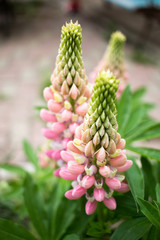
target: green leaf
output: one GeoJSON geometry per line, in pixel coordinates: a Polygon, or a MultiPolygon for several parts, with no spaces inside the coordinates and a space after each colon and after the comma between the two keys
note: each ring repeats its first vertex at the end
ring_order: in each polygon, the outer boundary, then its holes
{"type": "Polygon", "coordinates": [[[156,196],[157,202],[159,202],[160,204],[160,186],[159,182],[156,186],[156,190],[155,188],[156,192],[156,196]]]}
{"type": "Polygon", "coordinates": [[[0,164],[0,168],[2,168],[8,171],[19,175],[23,177],[26,173],[26,170],[21,167],[17,165],[10,164],[4,163],[5,164],[0,164]]]}
{"type": "Polygon", "coordinates": [[[138,147],[128,146],[127,144],[126,149],[127,149],[131,151],[135,152],[143,156],[151,159],[156,159],[154,160],[160,161],[160,150],[158,149],[148,148],[142,147],[138,147]]]}
{"type": "Polygon", "coordinates": [[[155,126],[155,122],[152,120],[146,120],[148,121],[144,121],[137,126],[137,128],[132,130],[127,137],[125,137],[126,142],[128,143],[133,141],[133,139],[134,139],[138,136],[142,135],[142,134],[150,129],[155,126]]]}
{"type": "Polygon", "coordinates": [[[27,140],[24,140],[23,143],[23,148],[26,156],[29,161],[37,168],[39,168],[38,159],[37,155],[35,151],[31,145],[27,140]]]}
{"type": "Polygon", "coordinates": [[[80,237],[76,234],[70,234],[66,236],[62,239],[65,240],[80,240],[80,237]]]}
{"type": "Polygon", "coordinates": [[[148,240],[159,240],[160,233],[160,229],[155,228],[157,227],[152,226],[148,234],[147,239],[148,240]]]}
{"type": "Polygon", "coordinates": [[[136,217],[140,215],[141,214],[137,212],[137,208],[133,197],[130,192],[128,193],[127,193],[121,196],[116,196],[115,198],[117,203],[117,207],[115,211],[115,212],[116,215],[120,215],[124,217],[129,216],[136,216],[136,217]]]}
{"type": "Polygon", "coordinates": [[[145,218],[143,217],[139,217],[141,218],[137,218],[129,220],[128,220],[122,223],[115,231],[111,237],[110,240],[139,240],[146,232],[150,226],[151,225],[149,221],[145,218]]]}
{"type": "Polygon", "coordinates": [[[117,110],[118,114],[117,115],[117,119],[119,127],[119,133],[123,135],[123,132],[126,125],[128,121],[130,116],[131,106],[131,95],[130,86],[128,85],[121,96],[121,97],[117,105],[117,110]]]}
{"type": "Polygon", "coordinates": [[[157,208],[155,207],[149,202],[140,198],[138,198],[138,203],[142,212],[148,219],[151,223],[159,229],[160,227],[160,216],[157,208]]]}
{"type": "Polygon", "coordinates": [[[68,200],[64,199],[66,200],[62,201],[57,211],[56,216],[56,221],[54,227],[55,228],[54,237],[53,239],[55,240],[59,240],[65,233],[67,229],[70,225],[74,219],[75,217],[76,202],[72,202],[72,203],[68,200]]]}
{"type": "Polygon", "coordinates": [[[138,130],[137,127],[140,124],[145,113],[145,110],[143,106],[139,105],[136,108],[132,109],[132,111],[130,115],[130,117],[127,124],[126,124],[124,132],[124,137],[131,134],[128,134],[134,129],[138,130]]]}
{"type": "Polygon", "coordinates": [[[50,197],[49,201],[47,205],[48,219],[48,225],[49,239],[54,239],[54,235],[56,235],[56,228],[52,226],[55,226],[57,221],[57,216],[59,208],[63,201],[63,203],[65,207],[66,203],[69,200],[64,198],[64,193],[69,189],[70,185],[70,183],[63,179],[56,179],[55,186],[54,184],[53,189],[51,193],[50,192],[50,197]]]}
{"type": "Polygon", "coordinates": [[[144,177],[145,187],[145,198],[148,199],[150,197],[155,200],[156,198],[155,188],[156,182],[155,178],[153,174],[153,169],[151,164],[147,158],[143,157],[141,159],[142,165],[142,169],[144,177]]]}
{"type": "Polygon", "coordinates": [[[133,103],[137,102],[138,104],[141,99],[145,94],[147,89],[144,87],[143,87],[136,89],[132,94],[132,99],[133,103]]]}
{"type": "Polygon", "coordinates": [[[126,175],[131,191],[134,198],[137,203],[137,197],[145,198],[144,197],[144,181],[142,171],[135,162],[134,160],[133,163],[132,167],[128,170],[126,171],[126,175]]]}
{"type": "Polygon", "coordinates": [[[144,131],[146,132],[140,134],[131,141],[147,140],[155,138],[159,138],[160,136],[160,123],[157,124],[155,124],[155,126],[151,128],[147,131],[144,131]]]}
{"type": "Polygon", "coordinates": [[[46,215],[45,206],[41,195],[39,191],[37,186],[34,183],[32,179],[29,175],[27,175],[24,184],[24,199],[26,207],[28,211],[29,216],[31,221],[40,237],[44,240],[47,239],[48,230],[47,229],[48,226],[47,225],[48,223],[46,215]]]}
{"type": "Polygon", "coordinates": [[[34,109],[38,111],[40,111],[42,109],[49,109],[45,106],[34,106],[34,109]]]}
{"type": "Polygon", "coordinates": [[[36,238],[21,225],[8,220],[2,219],[0,219],[0,239],[5,240],[36,240],[36,238]]]}

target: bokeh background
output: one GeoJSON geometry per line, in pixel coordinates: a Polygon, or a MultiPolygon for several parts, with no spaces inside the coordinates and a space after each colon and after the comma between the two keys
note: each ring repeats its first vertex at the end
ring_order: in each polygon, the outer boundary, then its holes
{"type": "MultiPolygon", "coordinates": [[[[44,105],[42,94],[42,90],[44,86],[49,85],[49,78],[53,70],[60,41],[61,30],[61,26],[71,19],[74,21],[78,20],[83,29],[83,44],[82,42],[83,55],[86,71],[89,75],[103,55],[107,45],[109,37],[113,31],[118,30],[122,31],[127,37],[127,43],[125,49],[125,60],[131,88],[135,89],[140,86],[146,86],[147,90],[146,99],[157,106],[152,112],[153,116],[160,121],[160,14],[160,0],[99,0],[78,0],[80,1],[69,0],[0,0],[1,7],[0,10],[0,162],[9,161],[20,164],[24,164],[25,159],[22,148],[22,141],[25,137],[36,147],[45,141],[40,131],[44,123],[40,120],[38,112],[34,106],[44,105]]],[[[159,141],[152,141],[152,146],[159,148],[159,141]]]]}

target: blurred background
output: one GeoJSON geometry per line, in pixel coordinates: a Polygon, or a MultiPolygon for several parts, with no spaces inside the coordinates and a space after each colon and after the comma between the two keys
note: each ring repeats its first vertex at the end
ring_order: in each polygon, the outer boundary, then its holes
{"type": "MultiPolygon", "coordinates": [[[[24,156],[21,142],[25,137],[36,147],[44,141],[40,131],[43,125],[34,106],[44,105],[42,94],[42,90],[44,86],[49,85],[49,78],[53,70],[60,41],[61,30],[61,26],[71,19],[74,21],[78,20],[82,27],[83,31],[83,41],[82,43],[83,55],[86,71],[89,75],[103,55],[107,45],[108,40],[112,32],[116,30],[122,31],[127,36],[127,43],[125,49],[125,60],[130,83],[133,90],[140,86],[146,86],[148,90],[146,96],[147,100],[157,105],[152,114],[158,120],[160,120],[160,60],[159,56],[160,52],[160,0],[59,0],[0,0],[0,161],[11,161],[22,165],[24,161],[24,156]]],[[[155,146],[159,148],[158,142],[154,142],[155,146]]]]}

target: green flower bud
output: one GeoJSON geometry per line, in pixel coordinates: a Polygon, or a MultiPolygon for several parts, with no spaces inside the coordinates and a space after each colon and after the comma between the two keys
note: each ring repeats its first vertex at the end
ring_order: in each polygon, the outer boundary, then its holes
{"type": "MultiPolygon", "coordinates": [[[[95,81],[95,85],[93,89],[93,94],[91,98],[90,105],[88,110],[88,114],[86,115],[85,120],[88,124],[87,126],[90,130],[90,136],[89,140],[92,140],[94,146],[96,151],[98,150],[100,146],[102,146],[108,151],[112,153],[114,153],[117,140],[117,128],[116,111],[117,113],[116,106],[116,93],[118,88],[119,80],[116,80],[115,76],[109,71],[107,72],[104,71],[99,74],[98,75],[95,81]]],[[[86,131],[85,126],[84,124],[84,128],[83,131],[86,131]]]]}
{"type": "Polygon", "coordinates": [[[122,76],[123,76],[124,72],[124,65],[123,60],[124,50],[124,46],[126,39],[126,38],[121,32],[117,31],[112,34],[111,37],[108,48],[107,49],[105,56],[107,63],[107,69],[110,69],[118,78],[122,76]]]}
{"type": "Polygon", "coordinates": [[[56,62],[56,66],[53,74],[54,78],[53,77],[52,83],[56,91],[60,92],[65,95],[69,94],[71,98],[75,100],[76,99],[81,95],[83,94],[86,85],[88,81],[87,76],[86,78],[82,57],[82,52],[81,48],[82,38],[82,31],[81,26],[77,23],[79,22],[73,23],[71,20],[70,23],[66,23],[66,26],[63,26],[62,29],[61,37],[61,41],[56,62]],[[67,89],[67,90],[64,89],[64,85],[67,89]],[[58,80],[58,86],[57,83],[57,78],[58,80]],[[58,76],[60,75],[61,77],[58,76]],[[65,81],[65,85],[64,84],[65,81]]]}

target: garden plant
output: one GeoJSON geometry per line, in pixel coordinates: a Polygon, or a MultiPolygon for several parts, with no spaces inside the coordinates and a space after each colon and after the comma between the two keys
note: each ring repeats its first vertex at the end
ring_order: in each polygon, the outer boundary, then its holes
{"type": "Polygon", "coordinates": [[[155,121],[150,114],[153,104],[144,101],[143,97],[147,91],[144,87],[132,92],[126,76],[126,71],[124,61],[124,44],[126,39],[124,35],[118,31],[112,34],[109,44],[103,58],[92,73],[89,82],[86,74],[82,57],[82,29],[78,22],[71,22],[62,27],[61,41],[54,70],[51,76],[51,85],[44,88],[44,98],[47,106],[40,108],[40,115],[45,124],[42,133],[44,137],[44,145],[36,152],[28,141],[24,140],[23,145],[24,151],[27,158],[33,166],[33,170],[29,172],[24,168],[4,162],[0,166],[14,175],[10,181],[0,183],[0,196],[1,204],[12,211],[17,213],[17,217],[2,215],[0,219],[0,240],[99,240],[103,239],[120,240],[159,240],[160,234],[160,149],[145,147],[145,142],[160,137],[160,123],[155,121]],[[143,141],[143,147],[140,146],[143,141]]]}

